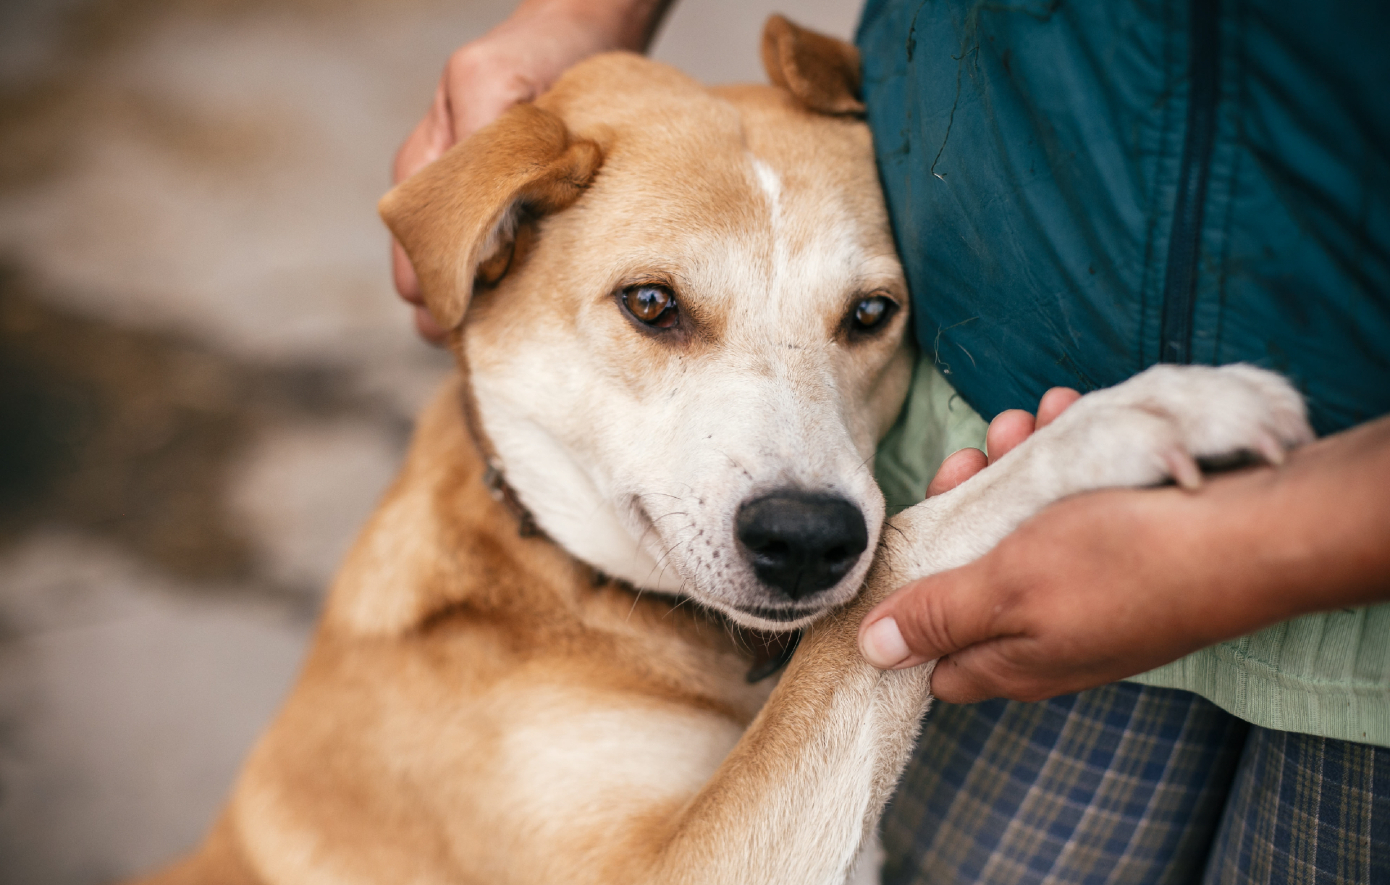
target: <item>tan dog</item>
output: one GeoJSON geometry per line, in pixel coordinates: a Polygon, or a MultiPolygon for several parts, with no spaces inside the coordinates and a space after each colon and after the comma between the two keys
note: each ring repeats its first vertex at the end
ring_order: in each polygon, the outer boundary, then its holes
{"type": "Polygon", "coordinates": [[[903,401],[911,357],[903,341],[908,302],[858,105],[854,48],[770,20],[763,54],[775,86],[707,90],[671,69],[632,55],[604,55],[580,65],[533,105],[517,107],[385,198],[381,212],[416,263],[432,313],[449,327],[462,372],[422,417],[405,468],[344,564],[299,684],[246,765],[227,809],[201,851],[154,881],[237,883],[844,883],[901,771],[928,703],[928,668],[880,674],[858,657],[855,632],[868,606],[905,580],[969,561],[1045,504],[1072,492],[1188,475],[1192,457],[1251,448],[1272,455],[1308,436],[1299,398],[1277,377],[1251,369],[1161,369],[1088,397],[980,477],[898,516],[881,537],[885,505],[868,471],[875,446],[903,401]],[[734,626],[772,632],[808,628],[777,688],[744,679],[761,639],[734,626]]]}

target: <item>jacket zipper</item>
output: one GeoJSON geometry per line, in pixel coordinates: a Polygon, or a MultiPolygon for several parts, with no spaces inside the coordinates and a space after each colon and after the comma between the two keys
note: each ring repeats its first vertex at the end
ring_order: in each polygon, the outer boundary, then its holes
{"type": "Polygon", "coordinates": [[[1212,149],[1215,139],[1220,72],[1219,57],[1219,0],[1191,0],[1189,15],[1189,90],[1187,124],[1171,231],[1163,295],[1160,362],[1187,363],[1191,360],[1192,329],[1204,208],[1212,149]]]}

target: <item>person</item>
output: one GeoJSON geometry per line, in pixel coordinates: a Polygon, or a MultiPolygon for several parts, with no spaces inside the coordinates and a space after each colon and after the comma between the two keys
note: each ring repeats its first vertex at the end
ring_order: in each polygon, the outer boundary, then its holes
{"type": "MultiPolygon", "coordinates": [[[[1305,392],[1320,440],[1291,453],[1285,463],[1209,476],[1198,492],[1171,488],[1101,491],[1056,503],[974,563],[903,587],[864,619],[860,649],[873,665],[893,669],[938,659],[931,682],[937,705],[883,824],[886,882],[1390,882],[1390,417],[1390,92],[1390,54],[1383,51],[1390,6],[1352,0],[1327,3],[1314,14],[1290,0],[1196,0],[1149,5],[869,1],[859,28],[866,105],[890,211],[914,298],[915,330],[924,352],[903,417],[880,448],[878,472],[891,504],[949,490],[1002,456],[1087,390],[1116,383],[1154,362],[1252,362],[1285,372],[1305,392]]],[[[669,3],[664,0],[525,0],[505,22],[450,57],[429,112],[399,151],[393,173],[399,182],[515,102],[537,96],[570,64],[604,49],[644,51],[669,3]]],[[[397,247],[394,278],[426,338],[439,339],[408,263],[397,247]]]]}

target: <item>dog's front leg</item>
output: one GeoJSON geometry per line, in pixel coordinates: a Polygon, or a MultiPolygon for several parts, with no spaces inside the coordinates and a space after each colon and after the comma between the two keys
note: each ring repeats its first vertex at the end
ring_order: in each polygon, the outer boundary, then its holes
{"type": "Polygon", "coordinates": [[[745,885],[844,885],[867,833],[877,820],[912,746],[927,703],[929,667],[883,673],[865,663],[856,650],[857,623],[868,610],[867,602],[854,604],[808,631],[774,694],[708,785],[678,814],[648,869],[633,880],[646,882],[745,885]]]}
{"type": "Polygon", "coordinates": [[[1186,484],[1197,480],[1195,460],[1246,451],[1277,461],[1285,448],[1311,439],[1301,400],[1281,377],[1238,365],[1222,369],[1159,367],[1116,387],[1087,396],[996,465],[951,492],[922,503],[889,521],[865,594],[810,631],[771,699],[704,790],[678,815],[653,861],[651,881],[692,883],[844,883],[866,833],[873,828],[909,754],[928,703],[930,666],[881,673],[863,662],[857,650],[857,627],[871,606],[901,583],[972,561],[1049,503],[1071,494],[1105,487],[1150,485],[1173,477],[1186,484]]]}

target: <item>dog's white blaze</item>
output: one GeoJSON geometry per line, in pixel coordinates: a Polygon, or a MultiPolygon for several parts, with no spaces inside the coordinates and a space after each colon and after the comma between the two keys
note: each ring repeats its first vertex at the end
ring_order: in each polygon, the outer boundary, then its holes
{"type": "Polygon", "coordinates": [[[772,261],[770,285],[774,288],[787,279],[788,250],[782,215],[782,180],[774,169],[756,156],[748,155],[756,179],[767,200],[769,221],[768,228],[772,249],[772,261]]]}

